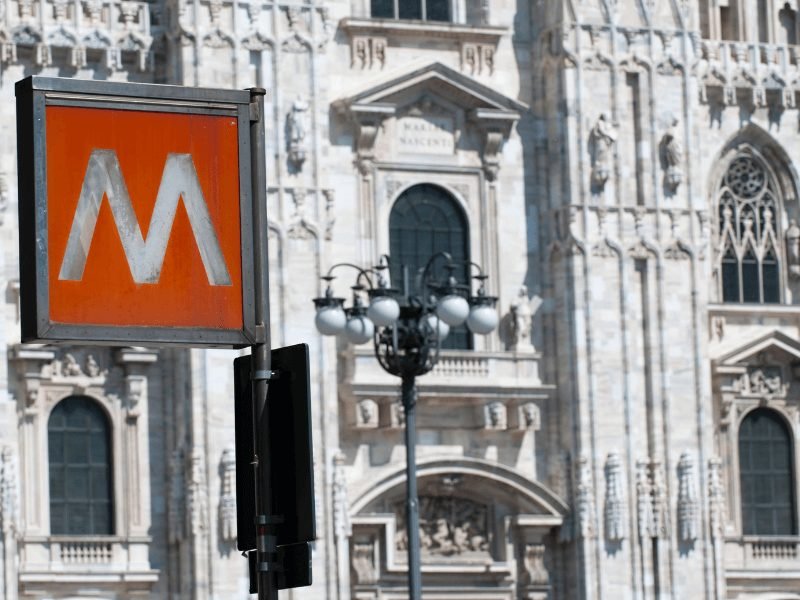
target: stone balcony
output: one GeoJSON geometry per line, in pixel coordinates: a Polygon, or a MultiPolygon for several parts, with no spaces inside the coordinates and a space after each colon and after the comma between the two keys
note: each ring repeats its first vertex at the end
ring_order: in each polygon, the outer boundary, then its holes
{"type": "MultiPolygon", "coordinates": [[[[420,426],[438,429],[539,429],[540,407],[552,394],[556,387],[542,383],[539,369],[541,357],[539,353],[494,352],[463,350],[442,351],[436,367],[429,373],[417,379],[420,426]]],[[[353,350],[340,391],[348,421],[358,428],[402,428],[402,411],[399,407],[400,378],[387,374],[381,367],[369,346],[353,350]]]]}
{"type": "Polygon", "coordinates": [[[725,538],[724,549],[724,562],[726,578],[729,592],[734,591],[745,593],[759,591],[797,591],[800,587],[800,565],[798,561],[800,536],[745,536],[725,538]]]}
{"type": "Polygon", "coordinates": [[[24,538],[19,541],[20,569],[20,584],[24,589],[37,590],[44,588],[63,591],[64,586],[90,586],[101,582],[119,586],[129,592],[146,592],[157,582],[159,572],[151,568],[149,560],[149,539],[135,540],[113,536],[49,536],[45,538],[24,538]]]}

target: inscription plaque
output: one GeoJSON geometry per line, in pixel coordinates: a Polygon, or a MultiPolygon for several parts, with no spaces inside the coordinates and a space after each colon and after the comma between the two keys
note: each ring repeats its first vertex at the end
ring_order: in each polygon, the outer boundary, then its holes
{"type": "Polygon", "coordinates": [[[397,135],[398,149],[400,153],[427,154],[439,154],[444,155],[453,154],[455,150],[454,125],[453,118],[446,116],[406,116],[399,119],[397,123],[397,135]]]}

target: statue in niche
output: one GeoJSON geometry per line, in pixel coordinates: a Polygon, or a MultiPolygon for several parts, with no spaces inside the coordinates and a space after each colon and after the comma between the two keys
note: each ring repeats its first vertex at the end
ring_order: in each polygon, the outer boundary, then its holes
{"type": "Polygon", "coordinates": [[[790,219],[788,227],[785,234],[787,256],[789,268],[789,276],[793,279],[800,279],[800,230],[795,219],[790,219]]]}
{"type": "Polygon", "coordinates": [[[513,351],[527,351],[531,352],[535,351],[531,338],[531,329],[533,316],[541,304],[542,300],[537,295],[529,299],[527,286],[521,285],[519,290],[517,299],[511,304],[510,311],[509,333],[510,337],[509,349],[513,351]]]}
{"type": "Polygon", "coordinates": [[[662,159],[666,170],[665,177],[665,182],[668,189],[674,193],[682,181],[683,177],[681,166],[684,154],[682,145],[677,131],[678,119],[674,118],[663,136],[661,145],[662,149],[662,159]]]}
{"type": "Polygon", "coordinates": [[[307,122],[309,106],[307,101],[299,97],[294,101],[287,117],[288,158],[290,162],[295,168],[300,169],[306,157],[306,138],[308,126],[307,122]]]}
{"type": "Polygon", "coordinates": [[[591,181],[596,191],[601,191],[604,187],[611,173],[611,169],[613,148],[616,142],[618,134],[616,129],[610,121],[605,113],[601,113],[592,129],[590,133],[590,149],[592,160],[591,181]]]}

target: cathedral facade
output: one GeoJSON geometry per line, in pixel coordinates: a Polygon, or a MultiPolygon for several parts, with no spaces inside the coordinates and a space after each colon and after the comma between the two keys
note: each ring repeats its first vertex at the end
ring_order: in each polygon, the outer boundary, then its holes
{"type": "MultiPolygon", "coordinates": [[[[19,343],[19,273],[14,82],[33,75],[229,88],[264,87],[272,344],[310,344],[317,541],[313,542],[313,586],[282,593],[282,598],[384,600],[406,599],[405,466],[400,381],[381,370],[370,343],[354,346],[316,332],[312,299],[324,295],[323,275],[337,262],[374,266],[385,253],[417,267],[440,249],[482,266],[502,320],[489,337],[454,331],[433,371],[418,380],[418,470],[423,596],[427,600],[800,598],[798,514],[800,443],[800,279],[800,51],[796,3],[745,0],[413,0],[0,0],[0,280],[3,290],[0,374],[0,597],[10,600],[64,598],[223,600],[248,597],[247,564],[236,550],[233,351],[172,348],[53,346],[19,343]]],[[[332,283],[337,295],[349,298],[355,278],[343,274],[332,283]]]]}

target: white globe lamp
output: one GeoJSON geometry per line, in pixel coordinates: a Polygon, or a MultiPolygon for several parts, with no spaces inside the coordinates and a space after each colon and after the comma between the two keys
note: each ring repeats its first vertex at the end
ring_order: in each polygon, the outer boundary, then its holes
{"type": "Polygon", "coordinates": [[[448,335],[450,330],[450,326],[435,314],[431,313],[424,317],[425,324],[434,332],[439,342],[443,341],[448,335]]]}
{"type": "Polygon", "coordinates": [[[499,320],[497,312],[494,307],[488,304],[480,304],[471,308],[467,321],[467,326],[473,333],[483,335],[489,334],[497,327],[499,320]]]}
{"type": "Polygon", "coordinates": [[[365,314],[353,314],[347,321],[344,328],[344,335],[349,342],[355,345],[366,343],[372,339],[374,332],[374,324],[365,314]]]}
{"type": "Polygon", "coordinates": [[[400,307],[398,303],[392,296],[386,295],[376,295],[372,297],[369,307],[367,310],[367,316],[375,326],[382,327],[388,326],[394,324],[398,319],[400,312],[400,307]]]}
{"type": "Polygon", "coordinates": [[[468,316],[470,312],[469,304],[466,299],[461,296],[454,294],[449,294],[439,299],[436,308],[436,313],[440,319],[450,326],[457,326],[462,324],[468,316]]]}

